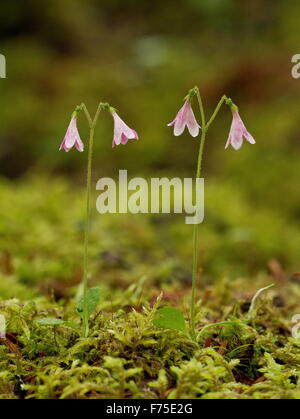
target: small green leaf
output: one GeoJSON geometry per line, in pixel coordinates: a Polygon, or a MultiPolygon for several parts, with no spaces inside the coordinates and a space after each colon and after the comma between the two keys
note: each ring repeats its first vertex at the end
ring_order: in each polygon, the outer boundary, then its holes
{"type": "MultiPolygon", "coordinates": [[[[100,300],[100,288],[98,287],[93,287],[95,288],[90,288],[87,292],[87,301],[88,317],[93,313],[97,306],[100,300]]],[[[76,309],[77,312],[80,317],[83,317],[84,303],[84,299],[82,296],[78,303],[76,309]]]]}
{"type": "Polygon", "coordinates": [[[174,307],[164,307],[164,308],[157,310],[154,317],[153,324],[157,327],[165,329],[180,330],[178,331],[186,332],[187,330],[183,314],[180,310],[174,307]]]}
{"type": "Polygon", "coordinates": [[[43,318],[45,319],[40,319],[35,322],[41,325],[50,326],[56,326],[60,325],[65,324],[65,321],[60,319],[54,318],[43,318]]]}

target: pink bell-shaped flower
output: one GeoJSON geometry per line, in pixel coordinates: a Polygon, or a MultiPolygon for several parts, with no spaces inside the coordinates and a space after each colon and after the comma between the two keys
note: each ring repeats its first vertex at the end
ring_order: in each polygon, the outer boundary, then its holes
{"type": "Polygon", "coordinates": [[[72,118],[63,141],[62,142],[59,149],[60,150],[64,149],[68,153],[74,145],[78,151],[83,152],[84,150],[84,145],[80,137],[77,127],[77,122],[76,117],[72,117],[72,118]]]}
{"type": "Polygon", "coordinates": [[[199,129],[201,128],[199,124],[197,122],[190,103],[189,99],[187,99],[184,104],[182,108],[180,109],[175,118],[172,122],[167,125],[170,126],[174,126],[174,136],[178,136],[182,134],[186,126],[187,126],[188,129],[191,136],[196,137],[199,135],[199,129]]]}
{"type": "Polygon", "coordinates": [[[233,109],[235,110],[232,110],[233,118],[231,127],[225,149],[230,145],[236,150],[240,149],[243,143],[243,139],[245,138],[250,144],[255,144],[256,142],[252,136],[247,130],[241,118],[237,109],[233,109]]]}
{"type": "Polygon", "coordinates": [[[125,145],[128,141],[130,139],[139,139],[137,132],[129,127],[127,125],[119,116],[115,111],[112,111],[111,113],[114,120],[114,135],[112,145],[113,147],[117,146],[121,144],[125,145]]]}

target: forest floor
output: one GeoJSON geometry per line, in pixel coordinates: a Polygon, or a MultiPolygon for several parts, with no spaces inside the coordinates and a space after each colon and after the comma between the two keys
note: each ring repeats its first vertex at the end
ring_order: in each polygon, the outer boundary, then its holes
{"type": "MultiPolygon", "coordinates": [[[[296,273],[286,271],[278,261],[280,254],[268,240],[259,239],[245,244],[237,241],[241,234],[240,224],[245,225],[250,209],[242,206],[231,220],[225,212],[218,217],[210,211],[200,233],[200,257],[203,272],[199,275],[196,314],[197,339],[193,341],[188,332],[157,328],[154,321],[157,311],[164,306],[173,306],[183,311],[188,331],[191,287],[190,267],[191,261],[191,230],[181,219],[163,216],[93,215],[90,256],[91,286],[100,288],[100,299],[89,320],[90,334],[86,339],[81,335],[81,318],[76,309],[81,294],[84,197],[80,189],[75,191],[61,179],[50,181],[40,178],[14,184],[1,180],[0,267],[0,314],[6,323],[6,334],[0,338],[0,399],[115,398],[186,399],[190,398],[227,399],[300,399],[300,338],[292,338],[293,316],[299,314],[300,280],[296,273]],[[276,285],[261,294],[249,312],[251,301],[257,291],[272,283],[276,285]],[[53,325],[40,321],[50,318],[59,320],[53,325]],[[202,329],[219,321],[227,323],[202,329]]],[[[262,218],[253,220],[257,232],[264,223],[262,218]]],[[[290,242],[298,240],[290,229],[290,242]]],[[[270,228],[277,228],[274,222],[270,228]]]]}

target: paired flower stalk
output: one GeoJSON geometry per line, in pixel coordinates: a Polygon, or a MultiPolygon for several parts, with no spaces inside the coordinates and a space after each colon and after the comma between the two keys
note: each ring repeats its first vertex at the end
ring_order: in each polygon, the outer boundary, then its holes
{"type": "Polygon", "coordinates": [[[60,146],[59,150],[64,150],[68,152],[75,146],[79,152],[84,152],[84,145],[80,137],[77,127],[77,116],[80,111],[84,110],[91,129],[94,124],[94,129],[96,124],[101,110],[108,110],[111,114],[114,120],[114,133],[112,145],[114,147],[121,144],[125,145],[129,139],[139,139],[138,135],[136,131],[128,127],[126,123],[120,118],[115,109],[106,103],[100,103],[97,112],[96,117],[93,122],[87,110],[86,106],[82,104],[78,106],[72,115],[70,123],[63,141],[60,146]]]}
{"type": "MultiPolygon", "coordinates": [[[[185,127],[187,127],[189,132],[192,137],[197,137],[201,128],[195,117],[191,104],[192,99],[194,95],[197,95],[199,103],[202,121],[203,125],[204,112],[198,87],[190,90],[188,95],[184,98],[185,102],[184,104],[177,114],[175,118],[168,126],[174,126],[174,135],[177,136],[181,135],[184,131],[185,127]]],[[[225,149],[230,145],[236,150],[240,149],[243,143],[244,138],[251,144],[255,144],[255,140],[247,130],[239,114],[238,108],[230,99],[225,96],[223,96],[210,120],[202,128],[203,128],[202,132],[207,130],[217,115],[221,107],[224,102],[231,107],[233,119],[228,139],[226,144],[225,149]]]]}
{"type": "Polygon", "coordinates": [[[86,189],[86,209],[85,224],[84,247],[84,257],[83,288],[83,336],[87,338],[89,331],[88,294],[88,251],[89,241],[90,219],[90,205],[91,189],[92,165],[94,138],[94,134],[97,122],[101,111],[105,110],[109,111],[113,118],[114,122],[114,133],[112,145],[114,147],[121,144],[125,145],[129,139],[138,139],[138,135],[136,131],[132,129],[120,118],[115,109],[111,107],[108,103],[100,103],[93,119],[91,117],[87,108],[84,103],[77,107],[72,115],[71,120],[64,139],[61,144],[60,149],[68,152],[75,146],[78,151],[83,152],[84,150],[84,145],[80,137],[77,127],[77,117],[80,112],[84,111],[86,117],[89,125],[90,131],[88,150],[87,186],[86,189]]]}
{"type": "MultiPolygon", "coordinates": [[[[234,104],[232,100],[224,95],[219,102],[210,119],[207,122],[201,96],[198,87],[193,87],[184,99],[184,104],[177,114],[174,120],[167,126],[174,126],[174,135],[177,136],[181,135],[187,126],[189,133],[194,137],[198,137],[201,128],[201,136],[199,148],[197,167],[196,178],[200,178],[202,165],[203,154],[207,131],[219,112],[224,103],[231,108],[233,119],[227,142],[225,148],[231,145],[235,150],[239,150],[243,143],[244,137],[250,144],[255,144],[255,140],[247,130],[239,114],[238,107],[234,104]],[[201,118],[201,126],[197,123],[191,104],[192,100],[195,95],[197,97],[201,118]]],[[[193,258],[192,281],[192,294],[191,298],[190,325],[192,339],[196,341],[195,313],[197,276],[198,270],[198,224],[194,224],[193,239],[193,258]]]]}
{"type": "MultiPolygon", "coordinates": [[[[88,147],[87,192],[86,199],[85,236],[84,241],[84,263],[83,286],[83,335],[87,338],[89,330],[88,319],[89,321],[87,291],[88,293],[88,256],[90,213],[91,179],[94,136],[95,129],[101,110],[108,110],[114,119],[114,132],[112,146],[125,145],[131,139],[139,139],[137,132],[126,125],[124,121],[120,118],[115,109],[111,107],[108,103],[100,103],[93,119],[92,119],[86,106],[82,104],[75,109],[65,136],[59,149],[68,152],[74,147],[80,152],[84,152],[84,145],[80,137],[77,127],[77,116],[83,110],[89,124],[90,132],[88,147]]],[[[182,134],[186,127],[192,137],[197,137],[201,131],[196,176],[196,178],[200,178],[202,165],[203,154],[207,131],[219,112],[224,103],[231,108],[233,119],[225,149],[230,145],[236,150],[239,150],[243,143],[244,138],[251,144],[255,144],[255,140],[247,130],[239,114],[238,108],[229,97],[223,96],[209,120],[207,122],[200,92],[198,87],[193,87],[184,99],[184,104],[177,114],[175,118],[168,126],[174,126],[174,135],[178,136],[182,134]],[[192,108],[192,100],[195,95],[197,97],[201,118],[201,126],[198,124],[192,108]]],[[[197,275],[198,269],[198,224],[195,224],[193,234],[193,255],[192,288],[190,319],[191,337],[196,341],[195,312],[197,275]]]]}

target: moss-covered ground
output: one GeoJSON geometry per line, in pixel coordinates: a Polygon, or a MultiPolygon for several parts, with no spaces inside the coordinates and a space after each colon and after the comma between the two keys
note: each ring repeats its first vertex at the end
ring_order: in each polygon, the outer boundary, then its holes
{"type": "Polygon", "coordinates": [[[299,230],[271,211],[255,211],[232,191],[232,186],[223,184],[220,190],[212,182],[207,191],[206,221],[200,228],[200,258],[203,269],[198,282],[197,323],[197,342],[192,341],[188,335],[180,331],[160,329],[152,325],[156,310],[166,305],[181,308],[188,326],[191,283],[191,227],[186,226],[182,217],[134,215],[100,215],[94,212],[91,230],[91,286],[100,286],[101,300],[90,319],[90,334],[88,338],[81,337],[81,319],[76,313],[76,302],[81,292],[83,221],[84,206],[83,190],[60,179],[32,178],[16,184],[1,180],[0,261],[0,314],[6,318],[6,338],[0,339],[0,398],[22,399],[27,398],[153,398],[300,399],[300,339],[291,338],[292,317],[299,312],[300,282],[293,270],[288,271],[282,266],[296,267],[299,247],[299,230]],[[249,315],[251,300],[256,291],[274,282],[274,287],[262,294],[249,315]],[[65,324],[54,326],[40,325],[37,320],[50,317],[65,320],[65,324]],[[228,324],[202,329],[205,325],[231,320],[228,324]],[[227,191],[232,198],[228,206],[227,191]]]}

